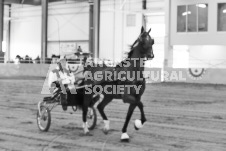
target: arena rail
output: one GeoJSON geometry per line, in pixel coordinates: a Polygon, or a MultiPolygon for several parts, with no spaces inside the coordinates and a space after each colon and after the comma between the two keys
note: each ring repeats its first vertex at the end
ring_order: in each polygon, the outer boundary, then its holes
{"type": "Polygon", "coordinates": [[[163,68],[165,69],[157,68],[146,68],[146,70],[150,72],[148,72],[149,76],[146,80],[149,83],[163,82],[186,83],[193,83],[212,84],[226,84],[226,79],[225,77],[226,73],[226,69],[224,68],[163,68]]]}
{"type": "MultiPolygon", "coordinates": [[[[4,57],[0,57],[0,63],[7,63],[22,64],[52,64],[56,63],[59,59],[60,58],[46,58],[43,60],[39,58],[37,59],[38,58],[34,59],[28,58],[22,59],[18,60],[20,59],[9,60],[11,61],[6,61],[4,57]]],[[[78,58],[76,59],[67,59],[70,64],[81,64],[83,60],[81,59],[83,58],[78,58]]]]}
{"type": "MultiPolygon", "coordinates": [[[[170,82],[177,82],[194,83],[215,84],[226,84],[226,79],[225,77],[226,73],[226,69],[224,68],[163,68],[165,69],[159,68],[145,68],[146,74],[145,76],[146,78],[147,83],[170,82]]],[[[50,71],[56,67],[56,64],[35,64],[23,63],[19,64],[9,63],[0,63],[0,77],[1,79],[6,78],[15,78],[19,77],[23,79],[25,79],[28,77],[40,78],[44,78],[48,77],[48,75],[49,71],[50,71]]],[[[76,68],[75,66],[80,64],[70,64],[70,69],[76,68]]]]}

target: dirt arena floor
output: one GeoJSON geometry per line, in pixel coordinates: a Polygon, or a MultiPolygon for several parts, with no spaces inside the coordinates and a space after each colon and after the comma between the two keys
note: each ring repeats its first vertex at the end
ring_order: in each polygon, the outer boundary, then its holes
{"type": "Polygon", "coordinates": [[[81,125],[82,127],[81,111],[74,113],[70,107],[65,113],[59,106],[52,111],[52,123],[49,132],[40,132],[37,126],[36,121],[37,104],[44,96],[40,94],[44,80],[6,80],[0,79],[0,85],[1,89],[0,94],[0,150],[18,150],[27,151],[31,150],[38,151],[45,150],[43,151],[61,150],[66,151],[70,150],[74,151],[81,150],[118,150],[137,151],[141,150],[160,151],[226,151],[226,86],[220,85],[177,84],[170,83],[154,84],[149,84],[142,99],[146,115],[148,121],[144,127],[138,131],[135,131],[133,125],[135,119],[140,118],[140,114],[137,108],[128,127],[128,133],[131,138],[130,143],[124,143],[120,142],[121,131],[128,108],[128,104],[123,104],[121,100],[114,100],[105,110],[111,122],[111,130],[107,136],[102,132],[103,124],[99,114],[96,128],[90,132],[92,136],[83,136],[81,125]]]}

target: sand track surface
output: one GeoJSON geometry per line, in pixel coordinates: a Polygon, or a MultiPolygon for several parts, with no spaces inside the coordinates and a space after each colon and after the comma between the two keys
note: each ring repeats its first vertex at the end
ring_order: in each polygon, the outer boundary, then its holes
{"type": "Polygon", "coordinates": [[[137,151],[141,150],[152,151],[226,151],[226,86],[220,85],[184,84],[167,83],[157,84],[148,84],[145,93],[142,98],[147,119],[148,120],[144,127],[138,131],[135,131],[133,126],[134,120],[140,118],[140,111],[136,108],[128,127],[128,133],[131,139],[129,143],[124,143],[120,142],[121,131],[127,112],[128,104],[123,104],[121,100],[114,100],[106,107],[105,111],[111,122],[110,124],[111,130],[106,136],[102,131],[103,123],[99,114],[96,128],[90,132],[91,136],[83,136],[82,125],[81,111],[73,112],[70,107],[65,113],[60,106],[56,108],[51,112],[52,118],[52,122],[48,132],[40,132],[37,126],[36,121],[37,103],[45,96],[41,92],[44,80],[28,80],[8,79],[6,80],[0,79],[0,120],[0,150],[20,150],[25,151],[30,150],[39,151],[43,151],[61,150],[65,151],[90,150],[112,150],[137,151]]]}

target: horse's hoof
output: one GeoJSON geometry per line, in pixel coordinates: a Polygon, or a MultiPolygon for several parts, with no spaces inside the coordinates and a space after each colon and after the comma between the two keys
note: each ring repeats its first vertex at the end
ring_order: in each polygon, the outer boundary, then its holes
{"type": "Polygon", "coordinates": [[[138,129],[134,123],[134,126],[135,130],[139,130],[139,127],[138,129]]]}
{"type": "Polygon", "coordinates": [[[143,127],[143,125],[141,121],[142,120],[136,119],[134,123],[134,126],[135,130],[138,130],[143,127]]]}
{"type": "Polygon", "coordinates": [[[121,138],[121,142],[129,142],[129,137],[127,133],[122,133],[121,138]]]}
{"type": "Polygon", "coordinates": [[[109,124],[110,126],[110,121],[108,120],[104,120],[104,125],[103,132],[106,134],[108,134],[108,132],[110,128],[109,124]]]}
{"type": "Polygon", "coordinates": [[[84,135],[88,135],[89,134],[89,130],[85,129],[87,130],[84,130],[84,135]]]}
{"type": "Polygon", "coordinates": [[[103,128],[103,133],[107,135],[109,131],[110,130],[104,129],[103,128]]]}
{"type": "Polygon", "coordinates": [[[128,143],[129,141],[129,139],[121,139],[121,142],[128,143]]]}

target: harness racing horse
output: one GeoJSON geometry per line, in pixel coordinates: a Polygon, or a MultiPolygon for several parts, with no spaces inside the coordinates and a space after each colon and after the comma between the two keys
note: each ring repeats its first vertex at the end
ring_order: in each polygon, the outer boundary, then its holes
{"type": "Polygon", "coordinates": [[[92,86],[85,90],[93,90],[91,95],[85,95],[83,108],[83,112],[84,132],[87,133],[89,132],[86,125],[86,117],[87,111],[86,106],[90,104],[90,99],[91,101],[95,91],[97,91],[104,96],[102,100],[97,107],[104,121],[104,131],[106,135],[110,128],[110,123],[103,109],[114,99],[122,99],[124,103],[129,103],[129,107],[128,111],[124,125],[122,129],[121,141],[129,141],[129,136],[127,133],[127,127],[135,108],[138,107],[140,110],[141,116],[141,120],[135,120],[135,129],[137,130],[143,126],[146,121],[146,119],[143,108],[143,104],[141,101],[141,97],[144,92],[146,82],[143,76],[144,66],[145,61],[149,59],[153,59],[154,57],[153,51],[152,47],[154,43],[154,38],[153,40],[149,34],[151,30],[150,28],[148,32],[144,31],[144,29],[142,26],[141,32],[138,38],[131,47],[131,51],[128,53],[128,57],[116,66],[117,67],[96,66],[92,64],[85,65],[85,70],[90,72],[91,76],[89,77],[99,77],[92,79],[86,78],[84,82],[87,85],[91,84],[92,86]]]}

